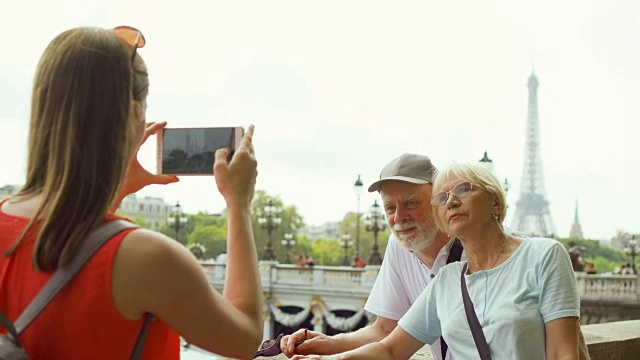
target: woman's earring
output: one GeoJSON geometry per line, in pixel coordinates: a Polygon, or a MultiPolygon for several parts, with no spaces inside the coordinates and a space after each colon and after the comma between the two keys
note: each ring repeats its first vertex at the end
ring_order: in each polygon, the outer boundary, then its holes
{"type": "Polygon", "coordinates": [[[492,218],[497,221],[499,220],[499,215],[494,213],[493,215],[492,213],[492,218]]]}

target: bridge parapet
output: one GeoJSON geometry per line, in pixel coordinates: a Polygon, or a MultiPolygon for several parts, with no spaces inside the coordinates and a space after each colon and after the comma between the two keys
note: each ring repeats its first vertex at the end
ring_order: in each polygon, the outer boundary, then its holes
{"type": "Polygon", "coordinates": [[[636,275],[593,275],[581,273],[576,273],[576,278],[580,295],[582,300],[610,300],[614,299],[617,301],[634,301],[639,299],[638,279],[636,275]]]}
{"type": "MultiPolygon", "coordinates": [[[[368,266],[363,269],[344,266],[324,266],[302,267],[270,261],[260,261],[259,268],[263,288],[266,293],[273,288],[284,287],[291,287],[301,290],[324,292],[342,291],[347,290],[352,293],[359,293],[366,297],[370,292],[378,272],[380,266],[368,266]]],[[[226,264],[211,262],[201,262],[203,270],[211,283],[217,288],[223,287],[225,278],[226,264]]]]}

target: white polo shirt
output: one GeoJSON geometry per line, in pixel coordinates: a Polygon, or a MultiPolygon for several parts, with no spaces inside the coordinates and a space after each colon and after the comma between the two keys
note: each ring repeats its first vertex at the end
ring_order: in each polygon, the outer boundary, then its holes
{"type": "MultiPolygon", "coordinates": [[[[446,263],[452,241],[439,251],[432,268],[428,267],[417,258],[414,254],[403,247],[398,242],[394,234],[390,235],[383,261],[373,287],[364,308],[373,314],[394,320],[399,320],[409,309],[429,283],[446,263]]],[[[440,343],[438,339],[431,347],[434,356],[437,360],[442,360],[440,343]]],[[[466,255],[463,251],[462,260],[466,260],[466,255]]],[[[448,352],[447,360],[453,359],[448,352]]]]}

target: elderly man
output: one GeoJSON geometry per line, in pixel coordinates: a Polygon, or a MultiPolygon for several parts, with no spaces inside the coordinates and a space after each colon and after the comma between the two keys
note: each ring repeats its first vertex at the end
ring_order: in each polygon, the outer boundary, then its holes
{"type": "MultiPolygon", "coordinates": [[[[373,324],[353,332],[329,336],[314,331],[300,330],[289,336],[284,336],[281,342],[281,349],[289,357],[295,354],[313,354],[326,355],[344,352],[385,338],[397,325],[399,319],[403,316],[432,279],[436,276],[440,268],[451,261],[467,260],[459,241],[450,241],[449,237],[437,229],[432,216],[432,208],[430,202],[432,194],[432,183],[437,170],[427,156],[405,153],[390,162],[382,169],[379,180],[370,185],[369,192],[379,191],[388,222],[392,231],[387,246],[383,262],[370,295],[364,308],[377,316],[373,324]]],[[[442,338],[431,345],[432,353],[437,360],[453,360],[445,342],[442,338]]],[[[581,332],[581,360],[589,359],[581,332]]]]}
{"type": "MultiPolygon", "coordinates": [[[[384,210],[392,232],[387,245],[385,256],[365,309],[377,316],[373,324],[353,332],[331,336],[307,330],[307,341],[296,347],[294,343],[302,340],[305,334],[304,329],[282,339],[281,348],[288,357],[294,354],[332,354],[346,351],[384,338],[396,327],[398,320],[402,317],[442,266],[449,262],[460,260],[462,248],[459,242],[450,242],[448,236],[437,229],[432,217],[432,208],[430,203],[432,188],[432,181],[438,171],[427,156],[412,154],[404,154],[389,163],[382,169],[379,180],[370,185],[368,192],[380,191],[384,210]]],[[[437,359],[443,359],[443,353],[447,353],[445,344],[439,341],[432,345],[432,351],[437,359]]]]}

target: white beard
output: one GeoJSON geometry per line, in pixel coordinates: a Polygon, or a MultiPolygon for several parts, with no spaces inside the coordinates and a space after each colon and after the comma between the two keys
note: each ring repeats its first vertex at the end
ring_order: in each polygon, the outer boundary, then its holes
{"type": "Polygon", "coordinates": [[[424,249],[434,243],[438,231],[432,219],[427,222],[422,223],[418,222],[407,222],[400,224],[395,224],[392,230],[398,241],[405,249],[412,251],[419,251],[424,249]],[[398,234],[397,231],[411,228],[416,227],[413,233],[407,234],[398,234]]]}

